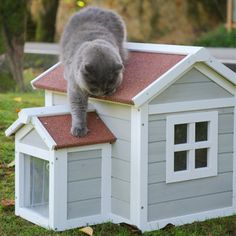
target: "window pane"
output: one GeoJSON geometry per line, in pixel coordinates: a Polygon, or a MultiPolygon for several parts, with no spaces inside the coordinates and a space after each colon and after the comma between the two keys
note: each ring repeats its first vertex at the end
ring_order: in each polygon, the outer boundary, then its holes
{"type": "Polygon", "coordinates": [[[42,205],[48,202],[49,200],[49,172],[47,168],[48,163],[49,162],[44,160],[33,157],[30,157],[30,178],[31,178],[30,182],[31,202],[31,206],[42,205]]]}
{"type": "Polygon", "coordinates": [[[186,143],[187,141],[187,124],[177,124],[179,125],[175,125],[174,138],[175,144],[177,144],[186,143]]]}
{"type": "Polygon", "coordinates": [[[187,151],[181,151],[179,152],[175,152],[174,155],[174,171],[178,171],[187,170],[187,151]]]}
{"type": "Polygon", "coordinates": [[[204,149],[196,149],[195,152],[195,168],[200,168],[207,167],[207,152],[208,152],[207,148],[202,148],[204,149]]]}
{"type": "Polygon", "coordinates": [[[201,141],[206,141],[208,137],[207,138],[208,134],[208,122],[198,122],[194,125],[196,125],[195,128],[195,140],[196,142],[201,141]]]}

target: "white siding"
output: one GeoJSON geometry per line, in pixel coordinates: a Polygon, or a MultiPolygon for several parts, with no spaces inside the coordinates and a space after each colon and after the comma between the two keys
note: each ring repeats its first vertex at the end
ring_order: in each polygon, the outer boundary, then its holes
{"type": "Polygon", "coordinates": [[[68,99],[66,95],[67,94],[61,93],[53,93],[53,105],[63,105],[68,104],[68,99]]]}
{"type": "Polygon", "coordinates": [[[99,101],[94,99],[89,100],[95,108],[100,117],[117,138],[116,142],[112,146],[112,154],[111,187],[111,209],[112,213],[125,218],[130,218],[130,159],[131,125],[130,121],[131,119],[131,107],[126,105],[121,105],[113,103],[99,101]]]}

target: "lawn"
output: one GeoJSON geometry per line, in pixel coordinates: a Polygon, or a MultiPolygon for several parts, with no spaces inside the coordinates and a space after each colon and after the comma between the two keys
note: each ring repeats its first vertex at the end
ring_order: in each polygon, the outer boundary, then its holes
{"type": "MultiPolygon", "coordinates": [[[[5,137],[4,132],[9,125],[17,118],[17,114],[22,108],[39,106],[43,106],[43,93],[34,91],[25,94],[17,93],[0,93],[0,200],[14,200],[14,168],[8,166],[8,164],[12,162],[14,158],[14,138],[9,138],[5,137]]],[[[145,236],[200,236],[198,235],[207,236],[232,236],[236,235],[236,216],[220,218],[214,220],[210,220],[203,222],[198,222],[178,227],[170,226],[165,229],[142,234],[145,236]]],[[[86,235],[79,231],[79,229],[70,230],[63,232],[53,232],[42,228],[28,222],[14,215],[14,206],[5,206],[0,203],[0,236],[9,236],[20,235],[24,236],[39,235],[86,235]]],[[[133,233],[129,228],[109,223],[98,225],[92,227],[94,231],[94,235],[108,236],[113,235],[121,236],[138,235],[137,233],[133,233]]]]}

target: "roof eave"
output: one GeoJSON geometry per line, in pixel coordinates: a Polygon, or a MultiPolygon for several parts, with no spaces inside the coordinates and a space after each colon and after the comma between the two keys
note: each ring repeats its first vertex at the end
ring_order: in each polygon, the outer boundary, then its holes
{"type": "Polygon", "coordinates": [[[30,123],[31,119],[36,116],[38,117],[46,115],[58,115],[65,114],[69,113],[69,109],[68,106],[64,105],[61,105],[59,106],[46,107],[28,108],[22,109],[18,114],[18,119],[14,122],[13,122],[11,126],[7,128],[6,132],[5,130],[5,135],[8,137],[14,134],[24,125],[30,123]]]}
{"type": "Polygon", "coordinates": [[[31,81],[31,85],[33,89],[37,89],[37,86],[34,86],[35,81],[36,82],[49,73],[56,68],[62,63],[60,61],[58,62],[47,70],[45,71],[41,74],[31,81]]]}
{"type": "Polygon", "coordinates": [[[8,130],[5,130],[5,134],[8,138],[9,137],[16,133],[24,124],[21,120],[22,119],[17,119],[11,126],[6,129],[8,130]]]}

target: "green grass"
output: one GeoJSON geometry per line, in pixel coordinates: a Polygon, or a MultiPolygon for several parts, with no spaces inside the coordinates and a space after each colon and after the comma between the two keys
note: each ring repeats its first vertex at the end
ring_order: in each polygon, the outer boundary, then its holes
{"type": "MultiPolygon", "coordinates": [[[[14,139],[5,137],[4,132],[11,123],[17,119],[17,110],[28,107],[43,106],[44,100],[43,93],[34,91],[29,93],[21,94],[23,93],[8,93],[0,94],[0,201],[3,199],[14,199],[14,168],[7,168],[7,166],[14,158],[14,139]]],[[[198,222],[178,227],[168,227],[163,230],[155,231],[142,234],[145,236],[218,236],[232,236],[236,235],[236,216],[232,216],[230,217],[220,218],[203,222],[198,222]]],[[[14,215],[14,207],[3,207],[0,203],[0,236],[10,236],[18,235],[16,236],[47,235],[58,235],[62,236],[85,235],[77,229],[70,230],[62,232],[55,232],[44,229],[14,215]]],[[[127,236],[138,235],[132,233],[129,229],[111,223],[99,224],[101,225],[92,226],[95,236],[127,236]]]]}
{"type": "Polygon", "coordinates": [[[203,35],[193,43],[193,44],[197,46],[214,47],[236,47],[236,29],[234,29],[229,33],[224,26],[220,25],[217,29],[207,33],[203,35]]]}

